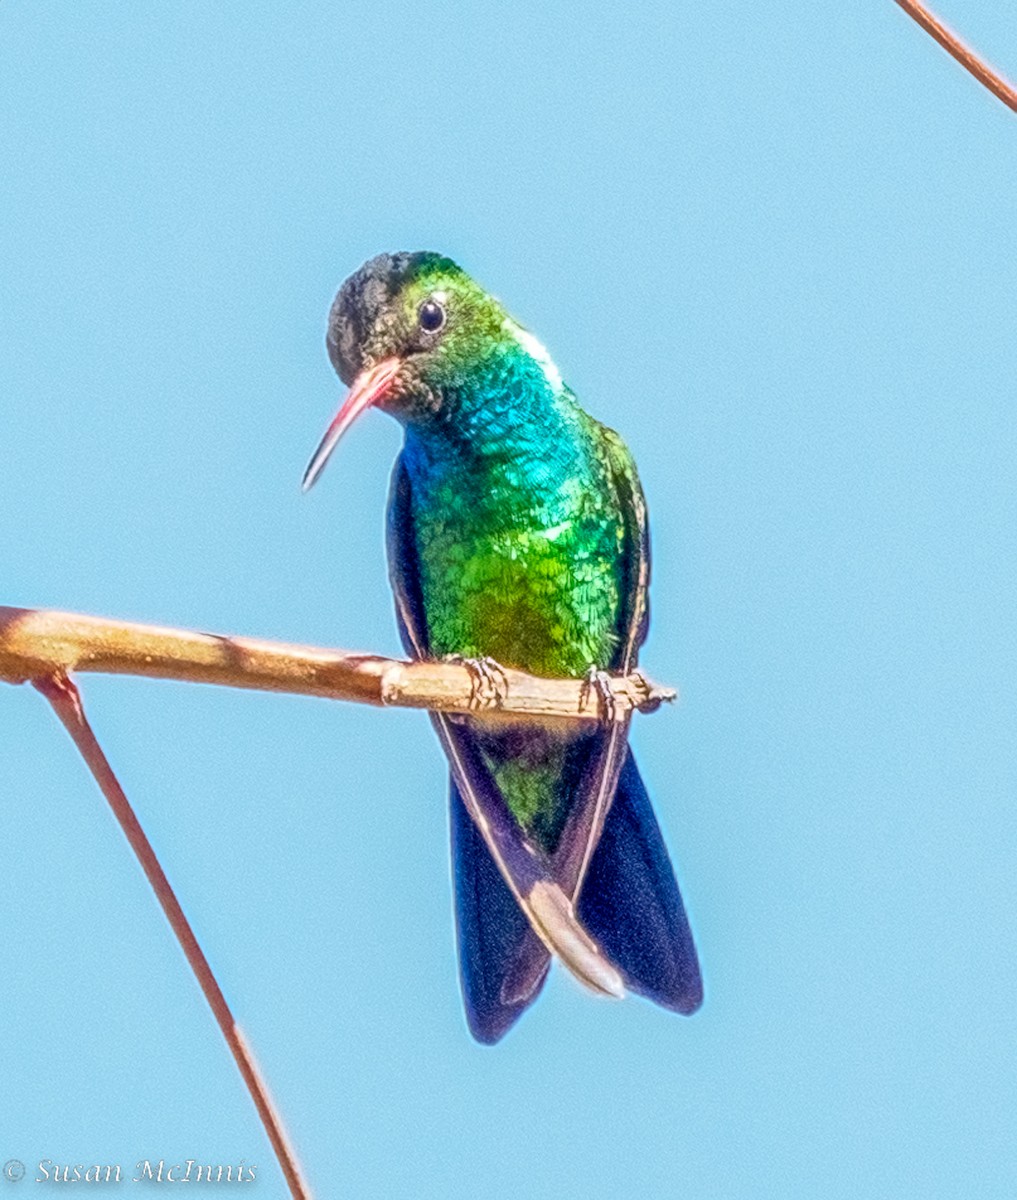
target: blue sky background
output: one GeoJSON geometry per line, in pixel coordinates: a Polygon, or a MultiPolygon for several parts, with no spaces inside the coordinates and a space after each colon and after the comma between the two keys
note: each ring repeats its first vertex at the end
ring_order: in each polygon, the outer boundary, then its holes
{"type": "MultiPolygon", "coordinates": [[[[1,601],[387,652],[398,650],[382,552],[382,507],[400,430],[380,414],[362,421],[310,498],[299,495],[300,472],[342,393],[324,353],[324,320],[336,286],[378,250],[436,248],[454,256],[540,336],[587,407],[623,433],[638,459],[654,522],[654,621],[644,665],[683,690],[680,708],[638,721],[633,740],[674,853],[701,949],[708,999],[694,1019],[589,998],[559,972],[515,1032],[494,1051],[472,1044],[461,1014],[454,960],[442,759],[424,716],[167,683],[87,677],[84,696],[95,725],[259,1054],[319,1197],[575,1197],[1012,1197],[1017,1189],[1014,991],[1017,494],[1014,207],[1017,123],[892,5],[439,5],[361,3],[3,4],[0,8],[0,512],[1,601]]],[[[29,689],[0,691],[0,1159],[134,1163],[145,1156],[257,1163],[260,1197],[283,1197],[285,1188],[233,1064],[119,830],[55,719],[29,689]]],[[[1009,5],[943,0],[943,12],[995,61],[1017,73],[1017,24],[1009,5]]],[[[33,1189],[0,1181],[0,1197],[33,1189]]]]}

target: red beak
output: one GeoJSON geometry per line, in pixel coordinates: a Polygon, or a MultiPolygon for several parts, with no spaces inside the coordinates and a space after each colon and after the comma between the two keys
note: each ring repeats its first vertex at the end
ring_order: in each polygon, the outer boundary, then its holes
{"type": "Polygon", "coordinates": [[[388,392],[402,364],[399,358],[393,357],[382,361],[368,370],[362,371],[355,380],[337,414],[329,426],[308,465],[302,481],[302,489],[305,493],[311,488],[324,468],[331,454],[344,434],[360,414],[377,402],[388,392]]]}

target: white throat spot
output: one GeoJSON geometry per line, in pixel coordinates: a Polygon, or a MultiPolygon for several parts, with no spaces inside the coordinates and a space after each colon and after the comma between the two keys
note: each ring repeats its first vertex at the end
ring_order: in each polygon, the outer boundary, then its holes
{"type": "Polygon", "coordinates": [[[506,318],[502,325],[525,352],[538,363],[547,382],[556,396],[561,393],[564,385],[559,371],[546,348],[534,335],[510,318],[506,318]]]}

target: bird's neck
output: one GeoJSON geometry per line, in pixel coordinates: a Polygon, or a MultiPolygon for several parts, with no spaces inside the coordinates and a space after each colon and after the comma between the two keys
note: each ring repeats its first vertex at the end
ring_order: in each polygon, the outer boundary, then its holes
{"type": "Polygon", "coordinates": [[[406,435],[407,456],[429,474],[497,468],[499,464],[514,463],[521,466],[528,461],[569,456],[578,449],[582,414],[571,393],[554,370],[514,346],[494,349],[489,357],[442,388],[442,407],[437,414],[408,424],[406,435]]]}

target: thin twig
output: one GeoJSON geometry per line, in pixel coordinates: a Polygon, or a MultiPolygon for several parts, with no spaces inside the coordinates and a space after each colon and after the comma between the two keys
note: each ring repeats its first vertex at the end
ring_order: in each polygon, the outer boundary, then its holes
{"type": "Polygon", "coordinates": [[[954,33],[949,29],[918,0],[894,0],[897,4],[937,41],[947,52],[1011,110],[1017,112],[1017,90],[983,60],[954,33]]]}
{"type": "Polygon", "coordinates": [[[248,1042],[236,1022],[219,985],[152,847],[86,718],[76,686],[64,673],[32,680],[33,684],[48,700],[75,743],[117,819],[151,886],[198,982],[248,1089],[287,1182],[293,1200],[310,1200],[311,1195],[248,1042]]]}
{"type": "MultiPolygon", "coordinates": [[[[81,672],[113,673],[277,691],[367,703],[465,713],[486,718],[557,718],[587,721],[602,720],[601,698],[581,680],[542,680],[514,670],[505,670],[505,689],[478,689],[475,675],[467,666],[451,662],[405,662],[377,656],[252,639],[193,632],[54,611],[0,607],[0,679],[13,683],[81,672]]],[[[674,690],[653,685],[638,673],[610,679],[616,717],[620,719],[635,710],[649,711],[675,696],[674,690]]]]}

